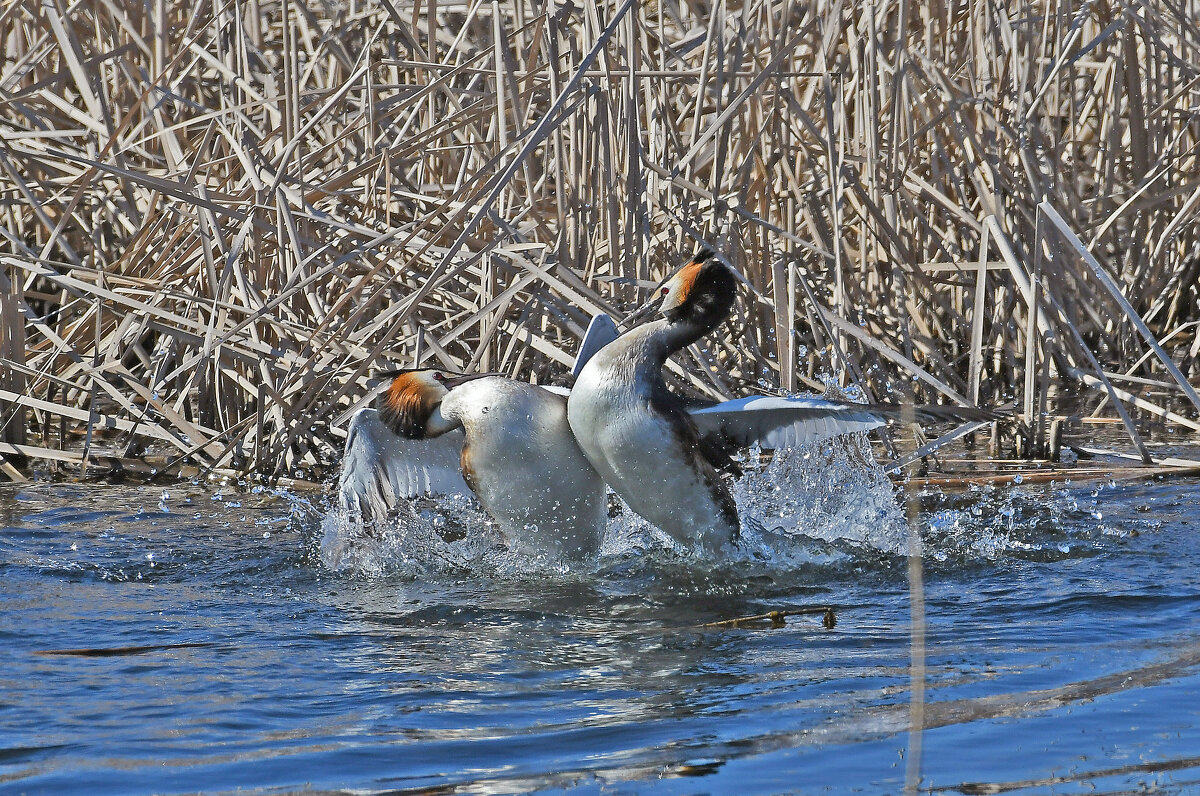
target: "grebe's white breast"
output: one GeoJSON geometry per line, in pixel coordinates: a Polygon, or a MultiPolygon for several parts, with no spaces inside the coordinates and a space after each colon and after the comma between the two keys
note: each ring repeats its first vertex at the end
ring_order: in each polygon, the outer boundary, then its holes
{"type": "Polygon", "coordinates": [[[714,549],[737,536],[736,512],[717,474],[696,450],[694,430],[689,430],[687,415],[673,416],[651,401],[655,389],[644,369],[636,367],[643,342],[635,331],[601,351],[583,368],[571,392],[567,410],[571,429],[586,457],[633,510],[687,546],[699,542],[705,549],[714,549]]]}

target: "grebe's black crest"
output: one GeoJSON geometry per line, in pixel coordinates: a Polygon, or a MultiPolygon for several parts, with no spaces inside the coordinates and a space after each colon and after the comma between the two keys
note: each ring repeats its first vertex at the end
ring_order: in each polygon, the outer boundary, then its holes
{"type": "Polygon", "coordinates": [[[672,281],[678,281],[678,290],[673,306],[664,307],[663,315],[673,323],[682,323],[697,328],[697,338],[708,332],[725,319],[732,307],[736,297],[737,278],[728,267],[716,258],[711,250],[702,249],[676,275],[672,281]]]}

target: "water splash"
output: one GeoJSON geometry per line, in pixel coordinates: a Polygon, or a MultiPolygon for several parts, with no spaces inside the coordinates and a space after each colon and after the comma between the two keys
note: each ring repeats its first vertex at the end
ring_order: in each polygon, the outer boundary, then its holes
{"type": "Polygon", "coordinates": [[[507,549],[498,527],[472,500],[460,497],[447,498],[427,498],[401,502],[384,521],[366,523],[358,514],[337,506],[327,512],[322,522],[320,539],[312,553],[321,564],[332,571],[369,576],[396,575],[414,577],[436,573],[457,574],[472,572],[502,571],[515,565],[520,558],[507,549]]]}
{"type": "MultiPolygon", "coordinates": [[[[744,475],[731,485],[742,519],[741,537],[715,557],[684,546],[634,513],[614,495],[598,558],[570,564],[545,554],[529,554],[510,549],[494,522],[469,498],[403,502],[386,524],[371,528],[337,510],[318,510],[306,501],[296,509],[320,518],[320,539],[310,557],[326,569],[369,576],[396,574],[412,577],[439,573],[520,579],[653,575],[694,577],[711,585],[761,576],[779,580],[826,579],[847,573],[895,575],[906,552],[908,530],[896,489],[875,460],[865,435],[853,435],[763,456],[753,450],[743,458],[744,475]]],[[[1131,536],[1155,529],[1156,521],[1145,512],[1114,515],[1110,508],[1116,483],[1072,484],[1068,482],[1048,485],[979,486],[960,492],[927,491],[917,495],[921,508],[920,530],[926,565],[935,571],[1006,561],[1053,561],[1098,555],[1131,536]]]]}
{"type": "MultiPolygon", "coordinates": [[[[895,488],[875,460],[865,434],[856,434],[777,452],[763,467],[746,467],[746,474],[736,483],[734,493],[748,526],[743,535],[757,535],[768,547],[769,555],[788,557],[800,546],[827,554],[837,551],[852,556],[900,555],[905,547],[905,517],[896,497],[895,488]]],[[[760,460],[754,450],[747,458],[749,465],[760,460]]]]}
{"type": "Polygon", "coordinates": [[[926,559],[935,564],[959,565],[965,563],[994,562],[1005,559],[1051,561],[1095,555],[1111,547],[1111,540],[1125,538],[1155,528],[1157,524],[1152,518],[1106,517],[1100,505],[1113,502],[1111,493],[1122,488],[1113,483],[1074,486],[1068,483],[1029,487],[975,486],[962,493],[929,492],[921,497],[924,520],[923,534],[926,559]]]}
{"type": "Polygon", "coordinates": [[[865,435],[854,435],[777,453],[768,459],[754,449],[743,460],[744,475],[731,486],[743,520],[741,539],[725,547],[717,560],[687,548],[628,509],[617,497],[610,495],[611,511],[598,557],[593,561],[567,563],[548,554],[527,554],[508,548],[494,522],[469,498],[426,499],[402,502],[384,523],[367,524],[336,506],[325,513],[312,556],[329,570],[371,576],[400,574],[413,577],[435,573],[469,573],[518,578],[547,575],[574,576],[600,571],[619,572],[671,565],[702,571],[752,567],[757,571],[890,559],[904,546],[904,518],[891,483],[875,461],[865,435]]]}

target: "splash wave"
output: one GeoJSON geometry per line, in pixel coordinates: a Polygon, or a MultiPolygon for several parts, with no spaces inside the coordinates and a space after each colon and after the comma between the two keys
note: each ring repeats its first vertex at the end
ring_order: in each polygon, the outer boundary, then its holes
{"type": "Polygon", "coordinates": [[[743,459],[744,474],[732,486],[744,523],[739,541],[726,546],[718,560],[702,558],[698,551],[685,548],[628,509],[617,497],[610,495],[612,509],[597,560],[572,565],[548,555],[530,555],[509,549],[494,522],[472,501],[460,498],[424,499],[402,503],[385,522],[367,525],[337,507],[326,513],[314,554],[323,566],[334,571],[367,575],[426,575],[432,573],[477,573],[516,577],[553,574],[565,576],[676,563],[689,568],[708,570],[749,564],[756,568],[790,568],[864,561],[895,556],[903,550],[906,526],[891,483],[874,459],[865,435],[855,435],[782,451],[766,458],[754,449],[743,459]]]}

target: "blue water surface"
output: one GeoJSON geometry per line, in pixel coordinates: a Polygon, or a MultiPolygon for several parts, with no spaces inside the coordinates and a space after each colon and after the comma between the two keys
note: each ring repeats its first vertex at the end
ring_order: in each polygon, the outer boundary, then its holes
{"type": "MultiPolygon", "coordinates": [[[[849,504],[828,493],[825,519],[756,539],[726,561],[698,561],[625,527],[598,561],[580,565],[515,560],[489,539],[429,543],[402,529],[366,557],[332,558],[321,495],[203,485],[135,486],[44,482],[0,487],[0,793],[367,792],[436,789],[440,793],[574,792],[595,793],[900,793],[904,789],[913,715],[907,527],[902,506],[842,528],[849,504]],[[837,627],[823,628],[819,615],[793,617],[777,629],[712,629],[702,624],[792,606],[835,606],[837,627]]],[[[1200,788],[1200,514],[1196,480],[1031,485],[919,496],[927,648],[919,784],[925,793],[1198,793],[1200,788]]],[[[758,495],[764,525],[789,511],[758,495]]],[[[436,516],[426,525],[453,539],[436,516]]]]}

